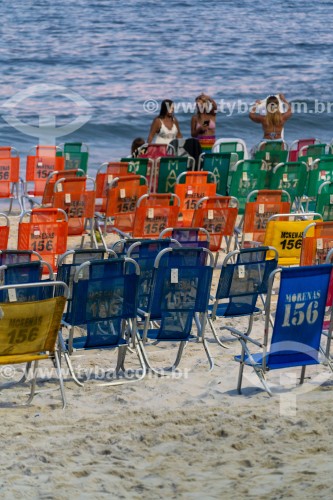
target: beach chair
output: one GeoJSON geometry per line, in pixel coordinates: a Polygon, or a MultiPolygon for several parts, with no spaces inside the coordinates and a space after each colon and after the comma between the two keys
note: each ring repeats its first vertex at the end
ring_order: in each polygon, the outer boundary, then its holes
{"type": "Polygon", "coordinates": [[[153,193],[148,195],[144,195],[138,200],[135,215],[132,236],[134,238],[157,238],[161,232],[168,227],[176,227],[180,208],[180,200],[175,194],[169,193],[162,194],[153,193]]]}
{"type": "MultiPolygon", "coordinates": [[[[238,332],[232,332],[240,342],[242,347],[241,355],[234,357],[240,364],[237,389],[241,393],[244,366],[249,366],[253,369],[267,393],[272,397],[273,393],[265,378],[267,372],[279,369],[292,369],[301,366],[300,384],[304,382],[306,366],[319,364],[323,362],[333,371],[333,365],[324,352],[320,345],[328,291],[332,267],[331,263],[324,265],[277,269],[270,275],[265,311],[265,329],[263,341],[258,341],[238,332]],[[274,278],[280,274],[280,285],[274,323],[271,333],[270,328],[270,316],[274,278]],[[249,344],[256,347],[261,352],[255,353],[250,351],[249,344]]],[[[333,322],[331,316],[327,345],[330,345],[333,322]]]]}
{"type": "Polygon", "coordinates": [[[7,249],[9,236],[10,226],[10,221],[7,215],[3,213],[0,213],[0,252],[7,249]]]}
{"type": "Polygon", "coordinates": [[[232,170],[238,161],[239,158],[237,153],[203,153],[200,157],[200,170],[209,171],[215,175],[217,184],[216,189],[216,193],[224,196],[228,194],[229,184],[230,186],[229,177],[229,171],[233,171],[232,170]]]}
{"type": "Polygon", "coordinates": [[[42,259],[38,252],[30,250],[14,250],[11,249],[7,250],[0,250],[0,265],[15,264],[20,263],[31,262],[34,260],[42,260],[42,259]]]}
{"type": "Polygon", "coordinates": [[[22,204],[25,209],[25,202],[29,201],[29,207],[39,204],[39,200],[43,197],[46,183],[49,176],[53,171],[60,171],[65,169],[65,162],[63,157],[57,156],[58,147],[54,146],[46,146],[40,145],[31,149],[27,157],[26,168],[26,176],[24,186],[24,192],[22,198],[22,204]]]}
{"type": "Polygon", "coordinates": [[[333,220],[333,182],[327,181],[322,183],[319,187],[317,196],[316,201],[315,211],[323,215],[322,216],[324,221],[329,221],[333,220]]]}
{"type": "Polygon", "coordinates": [[[298,161],[302,161],[306,163],[310,168],[315,160],[322,158],[328,155],[328,156],[332,154],[332,150],[329,144],[324,143],[316,144],[315,144],[302,147],[299,152],[298,161]]]}
{"type": "Polygon", "coordinates": [[[181,173],[183,173],[194,170],[195,166],[195,162],[193,158],[189,156],[187,157],[174,157],[169,156],[167,157],[161,157],[156,159],[155,164],[155,172],[152,187],[152,191],[158,193],[173,193],[177,179],[181,173]]]}
{"type": "Polygon", "coordinates": [[[146,177],[138,175],[129,175],[129,176],[114,178],[109,187],[107,193],[107,198],[105,212],[101,211],[97,214],[98,230],[105,247],[108,247],[105,240],[108,230],[110,229],[123,235],[132,233],[133,229],[137,204],[139,199],[148,193],[148,186],[146,177]]]}
{"type": "Polygon", "coordinates": [[[269,189],[282,189],[288,192],[290,196],[292,204],[295,204],[296,209],[299,209],[301,205],[301,200],[306,190],[308,172],[306,163],[300,161],[298,162],[288,162],[279,164],[274,167],[269,189]]]}
{"type": "Polygon", "coordinates": [[[260,161],[265,161],[265,168],[267,172],[265,188],[270,188],[270,184],[272,179],[273,173],[275,166],[281,163],[286,163],[288,156],[288,145],[283,141],[263,141],[254,147],[254,151],[253,158],[260,161]]]}
{"type": "Polygon", "coordinates": [[[87,144],[81,142],[77,142],[69,143],[69,142],[59,146],[59,151],[58,155],[63,157],[65,161],[65,169],[79,169],[83,170],[86,175],[88,168],[89,149],[87,144]]]}
{"type": "Polygon", "coordinates": [[[64,253],[67,249],[68,219],[66,214],[63,210],[56,208],[36,208],[26,212],[20,217],[18,228],[18,241],[17,246],[18,250],[33,250],[38,252],[44,260],[51,264],[53,270],[56,271],[57,265],[57,260],[58,256],[64,253]]]}
{"type": "Polygon", "coordinates": [[[227,253],[229,250],[234,236],[234,232],[238,211],[238,202],[236,198],[231,196],[226,197],[220,196],[213,197],[205,197],[198,201],[195,210],[192,221],[192,227],[203,227],[210,235],[209,249],[214,252],[217,252],[216,259],[217,264],[218,253],[221,248],[223,239],[225,237],[227,253]]]}
{"type": "MultiPolygon", "coordinates": [[[[268,278],[272,271],[277,268],[278,258],[278,252],[272,247],[267,247],[263,246],[261,247],[244,249],[232,251],[227,254],[223,262],[216,292],[213,302],[209,307],[208,321],[215,339],[220,346],[227,347],[219,337],[214,324],[217,318],[225,320],[244,317],[248,319],[248,325],[244,335],[250,335],[252,329],[254,316],[262,313],[262,310],[256,306],[259,295],[264,303],[263,295],[267,294],[268,284],[268,278]],[[268,260],[268,252],[271,256],[268,260]]],[[[219,330],[238,331],[232,326],[225,325],[220,327],[219,330]]]]}
{"type": "Polygon", "coordinates": [[[243,214],[247,197],[252,190],[258,190],[265,189],[266,185],[267,169],[266,165],[264,161],[250,160],[242,160],[237,162],[233,170],[230,172],[231,176],[229,195],[237,198],[239,205],[239,214],[243,214]]]}
{"type": "Polygon", "coordinates": [[[245,141],[241,139],[237,138],[221,138],[216,140],[214,144],[212,149],[212,153],[236,153],[238,156],[238,160],[248,159],[249,157],[247,147],[245,141]]]}
{"type": "Polygon", "coordinates": [[[95,182],[92,178],[84,176],[76,177],[59,178],[54,185],[53,203],[52,206],[62,210],[66,213],[68,220],[68,236],[81,236],[81,246],[83,246],[86,234],[89,233],[90,245],[92,247],[98,248],[98,244],[96,239],[94,227],[95,207],[95,182]]]}
{"type": "Polygon", "coordinates": [[[324,222],[312,222],[304,229],[303,234],[301,250],[300,265],[316,265],[325,263],[328,254],[333,247],[333,221],[326,221],[324,222]]]}
{"type": "Polygon", "coordinates": [[[129,164],[125,162],[104,162],[99,168],[96,174],[96,211],[105,212],[106,208],[108,189],[114,179],[125,176],[132,175],[128,170],[129,164]]]}
{"type": "Polygon", "coordinates": [[[14,200],[18,203],[21,213],[23,209],[20,191],[20,185],[22,182],[19,176],[20,164],[20,158],[17,150],[12,147],[0,147],[0,200],[9,200],[8,214],[12,213],[12,209],[14,200]]]}
{"type": "Polygon", "coordinates": [[[319,139],[315,138],[310,138],[308,139],[301,139],[293,141],[289,146],[288,159],[289,162],[293,162],[298,161],[299,156],[299,152],[300,152],[302,148],[316,144],[320,144],[321,142],[319,139]]]}
{"type": "Polygon", "coordinates": [[[256,190],[249,193],[249,194],[246,200],[243,223],[242,225],[241,246],[243,248],[251,246],[253,241],[256,242],[263,243],[268,219],[273,215],[277,214],[290,213],[291,207],[291,202],[289,192],[282,190],[256,190]]]}
{"type": "Polygon", "coordinates": [[[154,167],[154,160],[147,158],[140,158],[142,157],[136,158],[128,157],[126,158],[121,158],[121,162],[126,162],[128,165],[128,173],[134,175],[140,175],[146,178],[148,182],[149,189],[151,190],[152,188],[151,184],[153,179],[154,167]]]}
{"type": "Polygon", "coordinates": [[[210,238],[210,234],[207,230],[203,228],[192,227],[188,228],[178,227],[176,228],[166,228],[160,233],[159,238],[169,237],[179,242],[182,247],[196,247],[209,248],[210,238]]]}
{"type": "MultiPolygon", "coordinates": [[[[319,221],[323,219],[319,213],[290,213],[288,214],[276,214],[270,217],[267,222],[265,235],[263,244],[266,246],[273,246],[278,252],[279,257],[278,262],[280,266],[299,266],[300,264],[301,251],[303,232],[308,225],[316,218],[319,221]]],[[[271,258],[270,253],[268,258],[271,258]]]]}
{"type": "MultiPolygon", "coordinates": [[[[145,376],[146,370],[141,354],[136,344],[136,319],[140,268],[133,259],[123,258],[112,258],[101,260],[89,261],[82,264],[77,269],[74,276],[70,311],[66,315],[64,325],[69,331],[68,339],[64,339],[63,328],[60,334],[60,345],[73,379],[79,386],[83,386],[83,382],[78,379],[73,368],[70,358],[74,352],[84,352],[92,350],[118,350],[118,356],[114,380],[98,384],[108,386],[134,382],[141,380],[145,376]],[[124,363],[127,349],[130,337],[142,370],[140,376],[123,378],[118,377],[120,371],[125,372],[124,363]],[[79,327],[78,333],[76,334],[77,327],[79,327]]],[[[109,380],[110,375],[106,369],[106,375],[109,380]]]]}
{"type": "Polygon", "coordinates": [[[214,257],[208,249],[200,248],[166,248],[159,253],[155,259],[152,290],[149,300],[148,307],[145,311],[145,321],[137,336],[139,346],[142,352],[147,367],[154,373],[158,375],[167,375],[177,369],[186,343],[192,340],[201,340],[208,359],[210,370],[214,369],[213,360],[210,354],[205,337],[205,328],[214,261],[214,257]],[[165,343],[169,346],[173,344],[179,344],[176,360],[169,368],[154,368],[150,360],[148,341],[153,341],[155,350],[159,343],[165,343]],[[196,325],[197,335],[192,334],[193,325],[196,325]],[[154,325],[151,329],[151,320],[154,325]],[[203,258],[204,254],[208,258],[203,258]]]}
{"type": "Polygon", "coordinates": [[[329,157],[314,160],[308,170],[307,185],[305,191],[305,195],[302,201],[305,206],[305,212],[315,208],[317,195],[321,184],[328,181],[333,181],[333,156],[327,156],[329,157]]]}
{"type": "MultiPolygon", "coordinates": [[[[1,299],[0,304],[1,317],[0,326],[0,364],[4,365],[24,363],[27,367],[23,376],[18,383],[27,382],[32,362],[33,364],[30,394],[25,404],[30,404],[35,394],[38,362],[50,358],[55,367],[60,386],[63,408],[66,404],[64,388],[57,346],[58,332],[68,292],[67,287],[64,283],[57,281],[15,285],[0,286],[1,299]],[[35,291],[36,298],[31,301],[31,293],[21,293],[29,288],[35,291]],[[28,297],[28,301],[23,300],[24,296],[28,297]],[[20,302],[15,298],[20,297],[20,302]]],[[[6,386],[12,393],[13,381],[6,386]]]]}
{"type": "Polygon", "coordinates": [[[83,170],[77,169],[68,170],[56,171],[50,173],[46,181],[44,192],[42,197],[41,206],[44,207],[53,207],[54,191],[54,186],[56,182],[60,179],[65,179],[75,177],[80,177],[85,175],[83,170]]]}
{"type": "Polygon", "coordinates": [[[205,196],[211,197],[216,195],[216,190],[217,184],[215,175],[207,171],[186,172],[182,173],[177,177],[176,184],[174,188],[174,192],[180,198],[180,213],[178,221],[178,226],[183,227],[187,227],[191,226],[196,203],[205,196]]]}

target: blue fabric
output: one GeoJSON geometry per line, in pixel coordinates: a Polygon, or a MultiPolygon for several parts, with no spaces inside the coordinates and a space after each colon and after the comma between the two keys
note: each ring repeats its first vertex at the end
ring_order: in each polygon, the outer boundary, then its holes
{"type": "MultiPolygon", "coordinates": [[[[319,364],[317,356],[315,352],[312,352],[311,355],[305,356],[294,354],[293,362],[291,359],[284,363],[284,356],[279,362],[277,356],[274,364],[269,364],[269,355],[266,356],[266,366],[267,370],[281,369],[290,367],[305,366],[319,364]]],[[[262,365],[263,357],[263,353],[257,353],[252,355],[254,361],[256,366],[260,367],[262,365]]],[[[254,366],[249,360],[248,356],[244,356],[244,363],[249,366],[254,366]]],[[[241,362],[241,357],[242,356],[238,355],[233,357],[237,362],[241,362]]]]}
{"type": "MultiPolygon", "coordinates": [[[[7,285],[26,284],[39,282],[41,280],[42,272],[42,267],[39,261],[33,261],[7,265],[7,269],[3,270],[4,276],[4,284],[7,285]]],[[[21,288],[16,290],[16,300],[25,302],[30,301],[43,300],[52,297],[53,291],[51,287],[46,288],[38,287],[34,287],[30,288],[21,288]]],[[[9,302],[8,291],[4,290],[0,292],[0,302],[9,302]]]]}
{"type": "MultiPolygon", "coordinates": [[[[215,314],[218,317],[228,317],[245,316],[260,312],[261,310],[257,307],[251,307],[253,306],[246,303],[237,302],[239,303],[219,303],[215,314]]],[[[212,311],[214,305],[209,305],[208,310],[212,311]]]]}
{"type": "Polygon", "coordinates": [[[325,310],[327,293],[331,274],[332,266],[328,265],[309,266],[282,269],[279,295],[271,343],[270,353],[268,357],[268,366],[272,369],[284,366],[295,366],[305,364],[312,364],[312,360],[316,363],[321,336],[325,310]]]}

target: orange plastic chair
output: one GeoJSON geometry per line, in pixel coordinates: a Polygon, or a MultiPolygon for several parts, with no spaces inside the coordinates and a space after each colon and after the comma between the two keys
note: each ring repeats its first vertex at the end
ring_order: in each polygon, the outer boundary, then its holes
{"type": "Polygon", "coordinates": [[[132,234],[133,238],[158,238],[160,233],[166,228],[171,227],[175,227],[177,224],[180,206],[180,201],[177,195],[170,193],[154,194],[145,194],[138,200],[136,209],[132,234]]]}
{"type": "Polygon", "coordinates": [[[81,177],[74,177],[60,178],[54,185],[53,206],[62,210],[67,214],[68,220],[68,236],[84,236],[89,224],[91,246],[98,247],[94,233],[95,194],[95,183],[93,179],[85,176],[81,177]],[[90,180],[91,185],[91,189],[88,188],[87,184],[90,180]]]}
{"type": "Polygon", "coordinates": [[[83,170],[79,169],[74,169],[70,170],[66,170],[58,171],[51,172],[47,179],[43,195],[41,205],[46,208],[47,206],[52,207],[53,203],[54,187],[55,183],[61,178],[68,178],[80,176],[85,176],[83,170]]]}
{"type": "Polygon", "coordinates": [[[205,197],[197,202],[193,216],[192,223],[192,227],[204,227],[210,234],[210,241],[209,250],[218,252],[221,248],[223,236],[225,237],[227,242],[227,251],[229,251],[234,232],[238,211],[238,201],[235,197],[229,196],[216,196],[212,197],[205,197]]]}
{"type": "Polygon", "coordinates": [[[129,162],[104,162],[99,168],[96,175],[96,211],[100,212],[105,213],[107,200],[107,195],[108,189],[114,179],[120,177],[131,175],[134,175],[128,171],[129,167],[129,162]]]}
{"type": "Polygon", "coordinates": [[[6,214],[0,213],[0,218],[1,222],[0,229],[0,251],[2,250],[6,250],[8,246],[9,233],[10,227],[10,223],[9,219],[6,214]]]}
{"type": "Polygon", "coordinates": [[[20,217],[18,229],[18,239],[17,250],[33,250],[38,252],[47,263],[51,264],[53,270],[56,271],[57,265],[57,258],[67,250],[68,221],[67,215],[63,210],[56,208],[36,208],[26,212],[20,217]]]}
{"type": "Polygon", "coordinates": [[[184,172],[179,175],[176,181],[175,189],[175,193],[180,199],[180,210],[181,214],[178,221],[178,227],[191,227],[195,207],[199,199],[201,199],[206,196],[211,197],[216,195],[217,182],[216,177],[213,173],[206,171],[200,171],[198,172],[184,172]],[[185,178],[185,184],[180,182],[185,178]],[[211,182],[209,182],[209,178],[212,178],[211,182]]]}
{"type": "Polygon", "coordinates": [[[35,202],[35,198],[41,197],[43,196],[45,187],[49,174],[54,171],[64,170],[65,165],[65,161],[64,157],[56,156],[56,152],[60,149],[55,146],[36,146],[34,155],[29,154],[27,157],[26,170],[26,176],[23,200],[26,199],[33,203],[35,202]],[[32,188],[29,187],[32,182],[32,188]]]}
{"type": "Polygon", "coordinates": [[[9,199],[10,203],[8,213],[11,213],[14,199],[18,201],[20,208],[21,213],[23,211],[22,202],[19,193],[19,186],[20,180],[19,176],[20,160],[17,150],[12,147],[0,147],[0,199],[9,199]]]}
{"type": "Polygon", "coordinates": [[[333,221],[329,221],[325,222],[313,222],[304,229],[301,250],[300,265],[311,265],[322,264],[326,262],[326,259],[329,252],[333,247],[333,221]]]}
{"type": "Polygon", "coordinates": [[[262,243],[264,240],[267,221],[273,215],[277,214],[290,213],[291,207],[291,201],[289,193],[284,190],[257,190],[250,192],[247,198],[245,207],[241,243],[241,247],[244,248],[249,247],[253,241],[262,243]],[[285,197],[287,201],[282,201],[283,197],[285,197]],[[256,201],[251,201],[254,197],[256,201]]]}

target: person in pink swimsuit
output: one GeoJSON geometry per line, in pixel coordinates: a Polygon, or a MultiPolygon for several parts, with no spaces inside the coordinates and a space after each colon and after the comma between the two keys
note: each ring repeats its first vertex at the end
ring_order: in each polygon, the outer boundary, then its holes
{"type": "Polygon", "coordinates": [[[191,136],[199,140],[203,152],[210,152],[212,147],[215,142],[216,117],[217,107],[216,102],[209,96],[202,93],[195,99],[197,112],[191,119],[191,136]]]}

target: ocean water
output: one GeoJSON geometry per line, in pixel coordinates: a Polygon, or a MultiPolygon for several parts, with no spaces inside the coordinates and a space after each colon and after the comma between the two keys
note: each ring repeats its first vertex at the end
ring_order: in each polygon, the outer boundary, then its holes
{"type": "Polygon", "coordinates": [[[140,136],[147,138],[152,118],[159,113],[145,111],[145,101],[151,108],[159,107],[161,100],[168,98],[174,100],[181,129],[185,137],[190,135],[191,108],[197,95],[203,91],[213,96],[218,103],[220,111],[217,116],[217,137],[242,137],[250,147],[262,138],[260,125],[251,122],[248,117],[248,107],[255,99],[282,92],[293,103],[302,103],[285,127],[285,139],[289,142],[298,138],[315,136],[326,142],[333,139],[333,97],[332,88],[333,58],[331,24],[333,13],[333,1],[318,1],[313,3],[296,0],[269,2],[263,0],[203,1],[195,0],[165,1],[59,0],[14,0],[0,5],[2,31],[0,41],[1,80],[0,91],[0,123],[1,145],[14,145],[24,157],[37,142],[59,143],[79,140],[88,143],[90,150],[90,168],[92,172],[104,161],[116,160],[129,152],[133,138],[140,136]]]}

